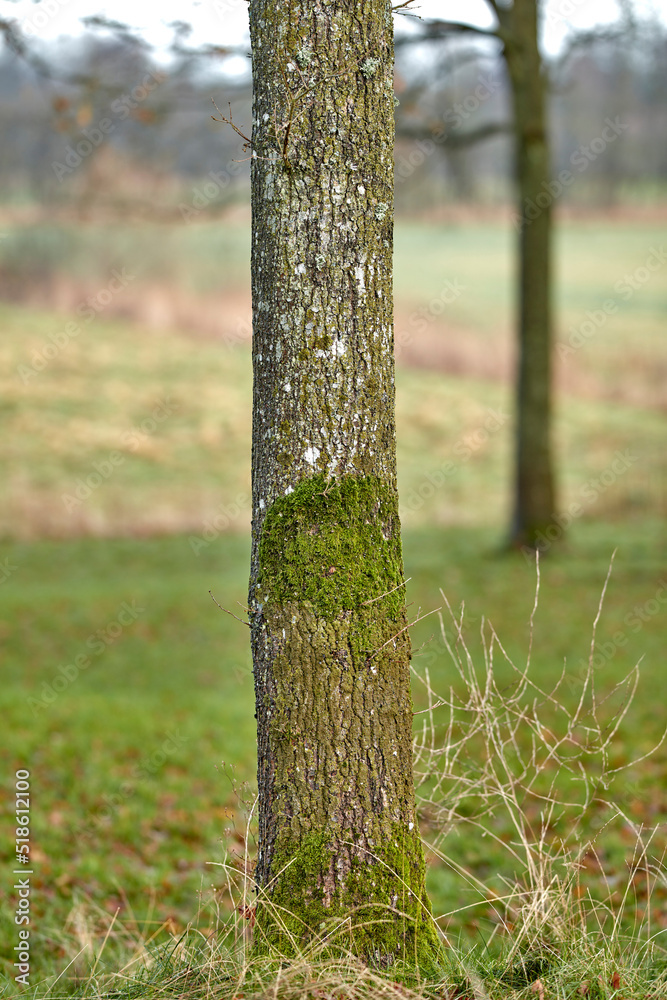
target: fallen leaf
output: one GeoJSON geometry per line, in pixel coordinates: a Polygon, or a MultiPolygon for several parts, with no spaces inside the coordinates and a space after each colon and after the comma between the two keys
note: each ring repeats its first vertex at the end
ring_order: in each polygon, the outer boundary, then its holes
{"type": "Polygon", "coordinates": [[[238,911],[242,918],[250,921],[250,926],[253,927],[255,922],[256,907],[252,906],[253,907],[243,904],[239,904],[238,911]]]}

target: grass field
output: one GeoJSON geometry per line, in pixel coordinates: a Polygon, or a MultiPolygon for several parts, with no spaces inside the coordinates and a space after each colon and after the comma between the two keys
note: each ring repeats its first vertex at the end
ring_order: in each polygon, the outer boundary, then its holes
{"type": "MultiPolygon", "coordinates": [[[[199,892],[225,884],[221,872],[210,863],[221,862],[227,849],[239,850],[244,821],[223,760],[234,766],[237,781],[252,780],[254,761],[253,701],[246,628],[214,607],[207,591],[232,610],[244,600],[249,545],[242,534],[226,534],[196,557],[184,535],[157,539],[11,543],[2,550],[16,569],[2,593],[3,683],[0,698],[2,717],[12,740],[3,748],[5,774],[30,769],[33,823],[35,975],[59,969],[94,935],[99,943],[113,912],[154,930],[167,920],[171,930],[182,929],[196,914],[199,892]],[[115,625],[124,604],[135,612],[118,636],[115,625]],[[90,661],[73,680],[71,667],[81,653],[90,661]]],[[[571,540],[572,552],[557,554],[543,566],[542,602],[536,621],[533,673],[542,685],[557,677],[567,656],[566,701],[574,702],[581,661],[587,659],[590,629],[612,546],[621,543],[598,638],[602,649],[622,630],[628,640],[598,667],[597,683],[606,692],[643,656],[641,682],[633,711],[619,736],[613,765],[619,766],[646,752],[659,738],[664,716],[655,694],[663,689],[664,613],[650,614],[665,562],[640,530],[623,530],[583,524],[571,540]],[[635,606],[646,608],[645,623],[623,624],[635,606]]],[[[465,631],[473,648],[482,613],[493,620],[511,656],[524,660],[534,574],[523,562],[493,555],[494,532],[470,528],[406,531],[405,547],[411,611],[441,606],[438,586],[445,587],[454,606],[464,598],[469,612],[465,631]]],[[[653,825],[666,819],[667,756],[662,752],[618,783],[614,795],[636,824],[653,825]]],[[[426,663],[436,686],[447,687],[453,676],[432,618],[415,627],[416,668],[426,663]]],[[[599,845],[608,879],[624,878],[636,845],[633,828],[620,824],[599,845]]],[[[445,913],[478,897],[434,860],[429,871],[435,913],[445,913]]],[[[454,838],[449,850],[481,878],[508,868],[508,860],[473,837],[465,844],[454,838]]],[[[473,939],[491,925],[487,901],[466,915],[459,930],[473,939]]],[[[11,917],[5,910],[1,938],[7,963],[13,941],[11,917]]],[[[631,921],[646,907],[641,884],[627,914],[631,921]]],[[[3,812],[2,842],[11,845],[11,816],[3,812]]],[[[657,856],[665,848],[662,836],[651,845],[657,856]]],[[[113,947],[104,960],[113,967],[113,947]]],[[[84,954],[78,971],[90,967],[84,954]]]]}
{"type": "MultiPolygon", "coordinates": [[[[59,982],[64,990],[84,974],[118,907],[127,938],[151,927],[169,942],[197,912],[200,892],[226,905],[220,863],[229,849],[242,851],[243,814],[234,785],[254,781],[254,717],[247,629],[217,609],[209,594],[242,617],[248,574],[250,383],[249,347],[144,326],[104,312],[68,335],[70,317],[16,302],[1,306],[0,445],[0,639],[2,643],[3,795],[10,794],[17,768],[31,773],[34,978],[60,972],[84,945],[90,945],[59,982]],[[26,379],[20,372],[41,357],[47,362],[26,379]]],[[[563,394],[557,409],[556,441],[561,477],[560,511],[579,501],[584,509],[565,540],[544,560],[532,666],[540,685],[554,684],[566,665],[561,698],[574,705],[601,590],[613,550],[618,549],[597,636],[596,685],[604,695],[641,659],[641,680],[631,713],[620,729],[612,764],[619,767],[649,751],[662,734],[667,573],[664,414],[647,389],[645,403],[563,394]],[[616,453],[630,456],[622,470],[616,453]]],[[[501,554],[510,507],[511,419],[509,391],[505,382],[402,367],[397,375],[399,471],[410,614],[438,608],[441,586],[455,608],[466,602],[463,632],[477,657],[483,616],[493,622],[511,657],[525,661],[536,571],[522,556],[501,554]],[[455,467],[440,486],[437,472],[450,460],[455,467]]],[[[507,233],[499,224],[447,230],[407,223],[397,231],[397,296],[406,316],[439,295],[444,275],[471,287],[452,306],[445,323],[489,343],[505,336],[509,325],[507,233]]],[[[613,886],[634,879],[626,915],[630,928],[646,911],[646,880],[632,871],[637,826],[663,824],[650,849],[657,859],[665,848],[667,753],[660,751],[614,783],[609,795],[627,810],[628,821],[609,824],[603,806],[592,808],[586,822],[599,833],[599,876],[613,886]]],[[[563,324],[580,325],[626,271],[640,268],[660,234],[649,226],[626,229],[579,224],[563,232],[559,268],[563,324]]],[[[577,354],[587,352],[610,392],[621,379],[653,387],[664,360],[665,274],[657,271],[577,354]]],[[[241,279],[242,223],[215,243],[210,232],[170,237],[187,243],[202,292],[213,287],[215,253],[228,262],[234,289],[241,279]]],[[[453,676],[434,615],[413,628],[416,670],[428,667],[435,685],[447,688],[453,676]]],[[[449,851],[486,883],[511,870],[507,857],[474,837],[453,836],[449,851]]],[[[436,915],[476,901],[469,889],[432,855],[428,879],[436,915]]],[[[445,924],[468,942],[483,941],[493,923],[488,899],[445,924]]],[[[111,237],[104,268],[129,267],[133,253],[149,254],[150,246],[111,237]]],[[[13,913],[4,908],[0,925],[0,953],[12,992],[13,913]]],[[[0,829],[7,887],[11,886],[13,820],[4,803],[0,829]]],[[[664,888],[657,891],[656,934],[667,929],[664,888]]],[[[112,969],[120,946],[114,934],[101,964],[112,969]]],[[[72,244],[82,269],[90,266],[79,244],[72,244]]],[[[511,681],[511,670],[498,664],[499,681],[511,681]]],[[[199,920],[204,930],[215,918],[209,908],[199,920]]],[[[418,684],[415,709],[426,707],[418,684]]]]}
{"type": "MultiPolygon", "coordinates": [[[[242,531],[248,524],[251,375],[248,345],[228,346],[145,329],[100,317],[67,340],[67,319],[6,305],[0,309],[3,328],[1,389],[3,434],[0,443],[0,533],[29,537],[202,531],[202,525],[221,512],[242,531]],[[67,342],[38,372],[33,366],[45,357],[53,331],[67,342]]],[[[495,526],[501,534],[509,517],[512,422],[509,388],[502,383],[402,368],[398,377],[399,474],[404,524],[476,523],[495,526]],[[429,482],[449,463],[445,488],[432,489],[429,482]]],[[[664,414],[652,408],[570,397],[560,399],[554,439],[561,472],[560,510],[581,501],[586,517],[645,518],[665,511],[664,414]],[[617,473],[612,470],[618,451],[630,457],[617,473]]]]}

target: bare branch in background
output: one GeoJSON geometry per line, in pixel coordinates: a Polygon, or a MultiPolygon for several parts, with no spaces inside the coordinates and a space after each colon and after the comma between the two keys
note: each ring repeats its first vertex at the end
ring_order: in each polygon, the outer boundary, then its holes
{"type": "Polygon", "coordinates": [[[400,36],[395,39],[395,45],[400,48],[407,45],[416,44],[425,41],[432,41],[450,37],[454,35],[473,35],[485,38],[503,39],[500,29],[484,28],[462,22],[438,20],[426,20],[422,19],[423,29],[414,34],[400,36]]]}
{"type": "Polygon", "coordinates": [[[445,150],[467,148],[481,141],[501,135],[507,135],[512,134],[514,126],[511,122],[492,122],[470,131],[461,133],[455,132],[443,132],[443,126],[441,122],[419,125],[401,124],[397,126],[397,136],[410,139],[429,140],[441,143],[445,150]]]}
{"type": "Polygon", "coordinates": [[[0,32],[9,50],[18,57],[24,60],[41,76],[53,79],[54,75],[48,63],[33,52],[20,29],[18,21],[11,19],[0,19],[0,32]]]}

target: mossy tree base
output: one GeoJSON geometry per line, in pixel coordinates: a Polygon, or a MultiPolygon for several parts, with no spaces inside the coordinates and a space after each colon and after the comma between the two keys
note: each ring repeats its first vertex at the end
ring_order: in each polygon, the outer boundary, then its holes
{"type": "Polygon", "coordinates": [[[412,776],[412,706],[409,688],[409,649],[396,495],[376,478],[348,476],[334,483],[318,475],[299,484],[293,492],[275,502],[265,518],[259,549],[259,575],[254,595],[253,638],[256,664],[271,661],[271,671],[256,672],[259,743],[260,849],[257,877],[270,905],[259,907],[259,940],[286,951],[329,933],[343,921],[346,930],[334,936],[356,954],[384,968],[399,960],[419,964],[432,955],[436,942],[424,884],[424,860],[416,822],[412,776]]]}

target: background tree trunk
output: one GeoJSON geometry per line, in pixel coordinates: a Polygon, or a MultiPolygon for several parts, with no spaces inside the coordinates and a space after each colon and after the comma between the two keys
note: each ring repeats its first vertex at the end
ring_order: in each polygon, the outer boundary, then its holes
{"type": "Polygon", "coordinates": [[[274,945],[289,953],[289,934],[298,943],[329,934],[336,923],[345,928],[339,943],[373,964],[385,967],[400,959],[421,966],[432,959],[437,945],[424,886],[424,862],[415,813],[411,755],[412,711],[395,460],[392,292],[393,184],[393,27],[389,0],[250,0],[254,87],[252,186],[253,235],[252,256],[254,397],[253,422],[253,547],[249,597],[258,731],[259,847],[256,881],[268,903],[257,907],[258,946],[274,945]]]}
{"type": "Polygon", "coordinates": [[[538,42],[538,0],[515,0],[510,8],[497,7],[505,42],[505,53],[512,90],[516,138],[516,171],[518,188],[519,270],[518,320],[519,324],[517,398],[517,435],[515,501],[511,540],[513,544],[538,548],[555,512],[554,482],[551,452],[551,210],[549,149],[545,116],[545,84],[538,42]]]}

